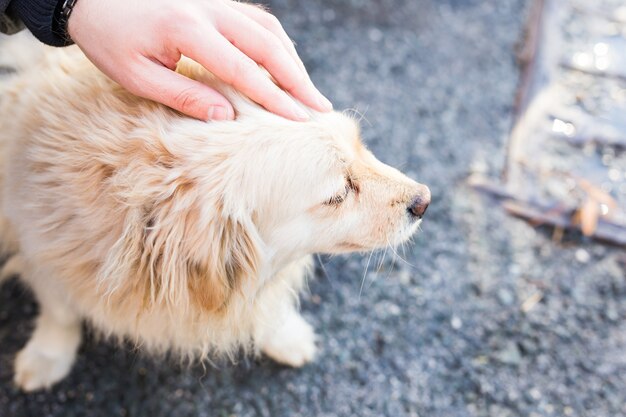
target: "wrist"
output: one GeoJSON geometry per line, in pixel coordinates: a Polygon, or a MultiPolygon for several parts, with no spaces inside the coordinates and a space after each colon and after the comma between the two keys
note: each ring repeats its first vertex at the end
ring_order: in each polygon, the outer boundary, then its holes
{"type": "Polygon", "coordinates": [[[53,31],[60,37],[66,41],[66,44],[72,44],[72,39],[70,35],[68,25],[70,16],[71,16],[75,6],[78,0],[59,0],[56,7],[54,15],[53,24],[53,31]]]}

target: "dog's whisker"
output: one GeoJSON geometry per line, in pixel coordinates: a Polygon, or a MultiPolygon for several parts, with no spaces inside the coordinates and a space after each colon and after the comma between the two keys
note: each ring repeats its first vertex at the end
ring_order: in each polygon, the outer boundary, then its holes
{"type": "Polygon", "coordinates": [[[330,276],[328,273],[322,260],[320,255],[318,254],[315,255],[322,270],[323,274],[329,283],[332,289],[333,287],[334,289],[334,285],[331,279],[330,280],[330,276]]]}
{"type": "Polygon", "coordinates": [[[406,258],[407,258],[406,250],[407,250],[408,243],[413,243],[411,239],[413,238],[411,236],[408,241],[403,242],[401,245],[402,253],[405,259],[406,258]]]}
{"type": "Polygon", "coordinates": [[[367,119],[366,114],[367,113],[369,109],[369,104],[361,114],[361,118],[359,119],[359,123],[363,121],[365,121],[371,128],[372,126],[371,122],[367,119]]]}
{"type": "Polygon", "coordinates": [[[383,250],[382,255],[378,263],[377,270],[377,272],[380,272],[384,264],[384,262],[387,252],[387,247],[385,247],[384,252],[383,250]]]}
{"type": "Polygon", "coordinates": [[[409,262],[401,256],[398,254],[393,245],[391,245],[391,244],[387,238],[388,245],[396,256],[406,264],[412,268],[417,269],[417,267],[409,262]]]}
{"type": "Polygon", "coordinates": [[[359,123],[363,121],[365,121],[370,127],[372,126],[371,122],[367,119],[365,115],[367,112],[369,108],[369,106],[367,106],[365,110],[362,112],[355,108],[350,108],[345,110],[343,114],[348,114],[351,112],[353,117],[355,114],[359,118],[355,120],[359,123]]]}
{"type": "Polygon", "coordinates": [[[398,169],[400,170],[404,170],[405,167],[409,165],[408,161],[400,164],[398,164],[398,169]]]}
{"type": "Polygon", "coordinates": [[[394,255],[391,266],[388,271],[387,275],[385,277],[385,281],[388,280],[391,273],[394,269],[396,264],[396,259],[398,258],[394,255]]]}
{"type": "Polygon", "coordinates": [[[375,252],[371,252],[369,256],[362,279],[359,292],[359,300],[361,297],[364,286],[370,262],[374,253],[375,252]]]}
{"type": "Polygon", "coordinates": [[[385,249],[382,253],[381,260],[380,258],[379,266],[376,272],[378,272],[377,273],[368,284],[366,289],[369,290],[376,280],[379,272],[380,272],[381,269],[383,264],[386,257],[387,251],[387,247],[385,247],[385,249]]]}

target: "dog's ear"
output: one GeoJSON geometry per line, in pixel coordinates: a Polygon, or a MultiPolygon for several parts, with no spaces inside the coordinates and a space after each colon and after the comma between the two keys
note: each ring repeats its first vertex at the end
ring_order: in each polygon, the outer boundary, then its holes
{"type": "Polygon", "coordinates": [[[212,221],[209,230],[200,230],[199,233],[205,233],[209,249],[208,254],[205,249],[189,248],[190,253],[195,253],[196,260],[187,261],[188,271],[186,279],[190,299],[195,306],[206,311],[218,311],[227,305],[230,296],[236,291],[240,290],[244,279],[254,278],[257,274],[259,265],[259,250],[252,224],[228,218],[221,218],[220,220],[212,221]]]}
{"type": "Polygon", "coordinates": [[[230,296],[241,288],[244,279],[255,277],[259,266],[259,243],[252,220],[239,220],[226,216],[217,208],[209,215],[196,204],[180,195],[175,195],[150,209],[128,217],[124,234],[115,246],[108,260],[110,266],[104,273],[123,281],[123,285],[114,285],[113,289],[122,296],[125,291],[141,292],[144,308],[148,309],[156,304],[174,306],[178,308],[197,308],[209,312],[220,312],[228,303],[230,296]]]}

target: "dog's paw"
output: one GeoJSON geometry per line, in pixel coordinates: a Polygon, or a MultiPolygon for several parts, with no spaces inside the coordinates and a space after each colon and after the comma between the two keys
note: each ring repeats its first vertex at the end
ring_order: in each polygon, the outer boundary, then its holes
{"type": "Polygon", "coordinates": [[[315,334],[313,329],[299,314],[293,314],[277,329],[267,337],[262,349],[265,354],[277,362],[286,365],[293,367],[300,367],[312,361],[316,355],[315,334]]]}
{"type": "Polygon", "coordinates": [[[70,371],[76,356],[72,353],[60,354],[48,354],[32,344],[29,344],[19,352],[15,360],[15,368],[14,383],[22,390],[28,392],[50,387],[57,382],[64,378],[70,371]]]}

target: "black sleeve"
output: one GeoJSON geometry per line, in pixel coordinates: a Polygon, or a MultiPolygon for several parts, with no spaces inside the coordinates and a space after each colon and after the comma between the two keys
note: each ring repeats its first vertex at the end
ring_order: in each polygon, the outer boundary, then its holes
{"type": "Polygon", "coordinates": [[[65,37],[58,29],[55,19],[55,12],[62,0],[11,0],[6,12],[20,19],[23,23],[34,35],[37,38],[44,43],[53,46],[65,46],[73,43],[65,37]]]}

